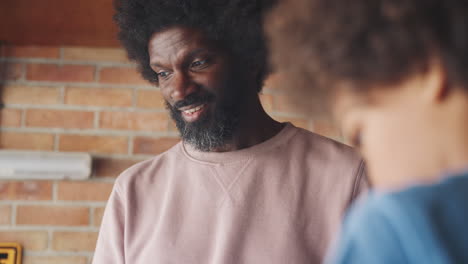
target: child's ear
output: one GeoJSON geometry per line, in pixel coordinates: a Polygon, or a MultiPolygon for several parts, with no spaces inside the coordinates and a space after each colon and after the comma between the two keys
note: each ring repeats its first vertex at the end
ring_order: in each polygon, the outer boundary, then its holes
{"type": "Polygon", "coordinates": [[[427,71],[423,75],[423,79],[424,99],[428,100],[428,102],[435,103],[440,103],[446,99],[450,91],[450,84],[448,78],[446,69],[444,65],[438,60],[433,60],[429,63],[427,71]]]}

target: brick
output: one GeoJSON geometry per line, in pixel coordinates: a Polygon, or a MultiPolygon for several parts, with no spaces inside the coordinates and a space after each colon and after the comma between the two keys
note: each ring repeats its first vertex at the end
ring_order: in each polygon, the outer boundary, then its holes
{"type": "Polygon", "coordinates": [[[102,68],[100,72],[100,83],[119,84],[126,84],[147,85],[152,85],[141,77],[140,73],[137,72],[136,68],[130,67],[109,67],[105,68],[102,68]]]}
{"type": "Polygon", "coordinates": [[[89,259],[85,256],[35,256],[25,255],[23,258],[23,264],[87,264],[89,259]]]}
{"type": "Polygon", "coordinates": [[[5,80],[10,80],[10,81],[14,80],[18,80],[22,78],[23,74],[23,64],[18,63],[2,62],[0,64],[0,81],[5,80]]]}
{"type": "Polygon", "coordinates": [[[11,217],[12,209],[10,205],[0,205],[0,225],[10,225],[11,223],[11,217]]]}
{"type": "Polygon", "coordinates": [[[99,227],[101,224],[103,216],[105,209],[105,207],[94,208],[94,214],[93,225],[99,227]]]}
{"type": "Polygon", "coordinates": [[[137,107],[143,108],[158,109],[165,109],[165,102],[163,97],[160,91],[158,90],[138,90],[137,99],[137,107]]]}
{"type": "Polygon", "coordinates": [[[117,48],[100,48],[78,47],[63,47],[63,59],[66,60],[94,61],[101,61],[112,62],[118,62],[129,63],[126,53],[123,49],[117,48]]]}
{"type": "Polygon", "coordinates": [[[65,104],[74,105],[98,106],[119,107],[128,107],[132,106],[133,89],[106,88],[87,88],[71,87],[65,89],[65,104]]]}
{"type": "Polygon", "coordinates": [[[127,147],[128,141],[126,136],[96,136],[74,135],[60,135],[60,139],[59,150],[62,151],[90,152],[97,153],[127,153],[127,147]]]}
{"type": "Polygon", "coordinates": [[[48,181],[0,181],[0,200],[31,200],[35,201],[44,200],[52,200],[52,183],[48,181]]]}
{"type": "Polygon", "coordinates": [[[149,131],[168,131],[168,117],[167,113],[143,112],[130,112],[116,111],[114,112],[102,112],[100,116],[100,128],[109,129],[126,130],[149,131]]]}
{"type": "Polygon", "coordinates": [[[84,182],[66,182],[60,182],[58,186],[58,200],[75,201],[107,201],[112,190],[113,183],[101,182],[90,181],[84,182]]]}
{"type": "Polygon", "coordinates": [[[42,225],[65,226],[84,226],[89,225],[89,208],[85,207],[50,206],[21,205],[17,207],[16,225],[42,225]]]}
{"type": "Polygon", "coordinates": [[[45,58],[58,59],[60,55],[59,47],[41,46],[16,46],[8,45],[3,47],[2,56],[6,57],[23,58],[45,58]]]}
{"type": "Polygon", "coordinates": [[[79,129],[93,128],[94,124],[94,112],[84,111],[55,110],[39,109],[28,109],[26,112],[26,126],[31,127],[63,128],[72,129],[72,128],[79,129]]]}
{"type": "Polygon", "coordinates": [[[274,119],[280,122],[289,122],[293,124],[295,126],[306,129],[306,130],[310,130],[310,128],[308,120],[303,118],[286,117],[278,116],[274,116],[274,119]]]}
{"type": "Polygon", "coordinates": [[[266,94],[260,94],[259,96],[263,107],[265,110],[265,111],[269,112],[273,111],[273,99],[272,95],[266,94]]]}
{"type": "Polygon", "coordinates": [[[54,232],[52,242],[52,249],[60,251],[94,251],[96,244],[98,232],[54,232]]]}
{"type": "Polygon", "coordinates": [[[32,86],[7,85],[3,87],[2,99],[3,103],[8,104],[28,104],[45,105],[56,104],[60,103],[60,93],[59,89],[54,87],[32,86]]]}
{"type": "Polygon", "coordinates": [[[3,127],[18,127],[22,124],[21,123],[22,110],[14,109],[1,109],[0,112],[0,126],[3,127]]]}
{"type": "Polygon", "coordinates": [[[136,137],[134,140],[134,146],[133,153],[136,154],[159,154],[165,152],[179,142],[180,142],[180,138],[166,138],[168,137],[160,138],[140,137],[136,137]]]}
{"type": "Polygon", "coordinates": [[[63,82],[90,82],[94,81],[94,77],[95,67],[87,65],[66,65],[44,64],[28,64],[27,67],[27,73],[26,75],[28,80],[42,81],[63,82]]]}
{"type": "Polygon", "coordinates": [[[54,135],[50,134],[40,133],[31,133],[9,132],[2,132],[0,135],[0,149],[7,149],[30,150],[53,150],[54,146],[54,135]]]}
{"type": "Polygon", "coordinates": [[[102,158],[98,157],[93,159],[93,171],[95,177],[116,177],[126,169],[139,162],[143,160],[137,159],[139,160],[131,159],[124,159],[106,158],[102,158]]]}
{"type": "Polygon", "coordinates": [[[6,241],[19,243],[23,246],[25,251],[38,251],[47,249],[48,237],[48,231],[0,231],[0,241],[2,242],[6,241]]]}

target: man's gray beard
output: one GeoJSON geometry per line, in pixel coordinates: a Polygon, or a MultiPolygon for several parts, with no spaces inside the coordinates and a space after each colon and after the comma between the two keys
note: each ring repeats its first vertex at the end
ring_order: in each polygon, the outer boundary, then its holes
{"type": "Polygon", "coordinates": [[[232,139],[233,130],[221,122],[207,129],[190,129],[187,125],[182,133],[181,131],[181,136],[183,140],[192,146],[197,150],[205,152],[209,152],[222,147],[229,141],[232,139]]]}
{"type": "Polygon", "coordinates": [[[174,109],[169,105],[167,105],[172,118],[175,122],[183,141],[189,144],[199,151],[209,152],[222,147],[233,138],[234,133],[238,126],[239,122],[239,111],[236,109],[222,109],[224,110],[216,109],[213,116],[206,116],[200,120],[190,123],[186,123],[180,112],[174,109]]]}

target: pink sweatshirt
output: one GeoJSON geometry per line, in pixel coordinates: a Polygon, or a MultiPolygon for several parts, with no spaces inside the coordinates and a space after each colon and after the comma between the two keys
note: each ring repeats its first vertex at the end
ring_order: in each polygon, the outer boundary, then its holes
{"type": "Polygon", "coordinates": [[[281,264],[320,263],[331,239],[337,231],[344,211],[360,190],[366,186],[363,163],[351,148],[289,124],[280,133],[265,142],[243,150],[223,153],[207,153],[199,152],[186,145],[179,143],[167,152],[129,168],[118,177],[105,211],[93,263],[99,264],[281,264]]]}

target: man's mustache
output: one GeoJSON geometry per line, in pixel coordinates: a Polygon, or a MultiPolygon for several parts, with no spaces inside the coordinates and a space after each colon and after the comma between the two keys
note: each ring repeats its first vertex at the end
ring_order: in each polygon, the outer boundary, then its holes
{"type": "Polygon", "coordinates": [[[196,104],[200,104],[207,103],[214,101],[215,97],[215,95],[211,93],[205,93],[201,94],[191,94],[184,98],[184,99],[177,102],[171,107],[175,109],[180,109],[180,108],[196,104]]]}

